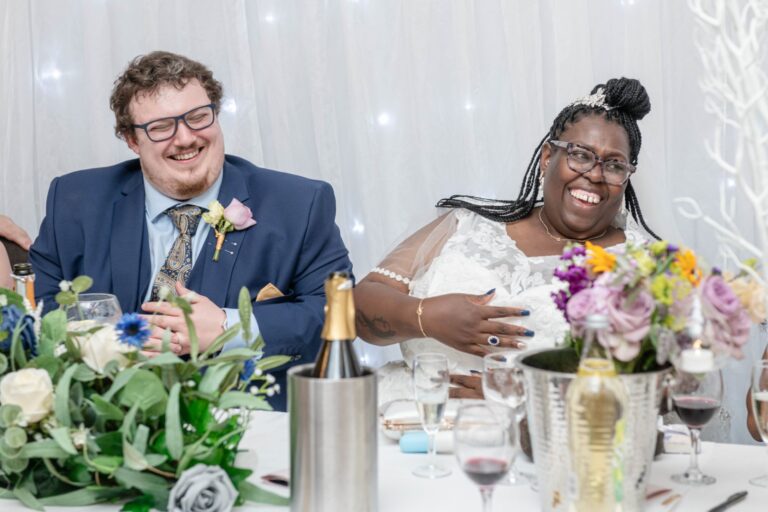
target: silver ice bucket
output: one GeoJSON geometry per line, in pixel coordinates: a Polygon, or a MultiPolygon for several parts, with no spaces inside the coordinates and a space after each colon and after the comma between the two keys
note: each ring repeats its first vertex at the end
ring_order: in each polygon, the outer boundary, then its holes
{"type": "Polygon", "coordinates": [[[313,363],[291,368],[288,373],[290,434],[291,512],[337,512],[341,511],[376,512],[378,508],[378,442],[377,381],[375,372],[365,367],[363,376],[349,379],[320,379],[312,377],[313,363]]]}
{"type": "MultiPolygon", "coordinates": [[[[568,477],[571,471],[568,443],[568,432],[566,410],[566,395],[569,384],[575,377],[575,373],[567,373],[563,366],[558,369],[563,359],[570,359],[572,370],[578,363],[570,349],[547,349],[532,352],[519,356],[518,362],[525,376],[527,389],[527,411],[542,510],[549,511],[569,511],[568,477]]],[[[653,372],[625,375],[620,375],[628,394],[629,409],[626,415],[626,427],[623,448],[624,478],[622,511],[638,511],[644,508],[646,489],[657,439],[657,417],[663,393],[664,381],[668,369],[653,372]]]]}

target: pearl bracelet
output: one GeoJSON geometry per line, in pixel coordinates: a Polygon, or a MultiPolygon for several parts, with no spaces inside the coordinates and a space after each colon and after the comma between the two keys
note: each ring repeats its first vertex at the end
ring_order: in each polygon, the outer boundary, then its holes
{"type": "Polygon", "coordinates": [[[371,270],[371,272],[377,273],[389,278],[393,279],[406,285],[409,285],[411,281],[410,278],[403,276],[402,275],[387,269],[380,267],[376,267],[371,270]]]}

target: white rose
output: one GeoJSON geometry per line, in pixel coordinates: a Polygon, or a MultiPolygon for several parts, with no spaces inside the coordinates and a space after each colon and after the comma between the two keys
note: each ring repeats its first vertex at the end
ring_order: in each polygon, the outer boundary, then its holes
{"type": "Polygon", "coordinates": [[[99,329],[90,334],[83,332],[98,326],[94,320],[69,322],[69,331],[84,333],[75,337],[75,341],[81,353],[83,361],[88,367],[99,373],[103,373],[105,368],[110,361],[116,360],[120,369],[126,368],[128,361],[124,354],[135,351],[134,347],[119,342],[118,335],[113,325],[104,325],[99,329]]]}
{"type": "Polygon", "coordinates": [[[224,208],[222,204],[217,201],[212,201],[208,206],[208,212],[202,213],[203,220],[210,225],[215,227],[224,216],[224,208]]]}
{"type": "Polygon", "coordinates": [[[49,414],[53,405],[53,384],[47,371],[40,369],[28,368],[7,374],[0,382],[0,405],[18,405],[22,410],[23,420],[30,424],[38,422],[49,414]]]}

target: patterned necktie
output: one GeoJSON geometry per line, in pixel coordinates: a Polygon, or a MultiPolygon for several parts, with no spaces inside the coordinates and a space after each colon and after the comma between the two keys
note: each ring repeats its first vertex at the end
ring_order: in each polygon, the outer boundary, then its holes
{"type": "Polygon", "coordinates": [[[175,285],[177,281],[185,285],[187,281],[192,268],[192,247],[191,240],[197,230],[202,211],[201,207],[185,204],[169,208],[165,212],[171,219],[179,234],[173,244],[165,262],[160,269],[155,279],[150,300],[156,302],[159,298],[159,292],[162,287],[170,288],[172,294],[176,296],[175,285]]]}

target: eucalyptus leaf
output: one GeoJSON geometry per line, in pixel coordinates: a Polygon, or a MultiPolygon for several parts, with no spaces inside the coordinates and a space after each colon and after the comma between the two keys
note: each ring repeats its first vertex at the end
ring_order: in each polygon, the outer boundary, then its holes
{"type": "Polygon", "coordinates": [[[235,391],[228,391],[222,395],[218,403],[218,407],[225,410],[228,409],[238,407],[255,410],[272,410],[272,408],[263,397],[259,397],[247,392],[235,391]]]}
{"type": "Polygon", "coordinates": [[[150,433],[149,429],[146,425],[142,424],[137,427],[134,437],[133,445],[142,455],[145,454],[150,433]]]}
{"type": "Polygon", "coordinates": [[[72,455],[77,455],[77,451],[74,446],[72,442],[70,432],[68,427],[58,427],[60,428],[51,429],[50,433],[51,437],[55,440],[64,451],[72,455]]]}
{"type": "Polygon", "coordinates": [[[96,373],[86,365],[78,365],[78,369],[73,375],[73,379],[77,381],[85,382],[89,382],[93,381],[96,377],[96,373]]]}
{"type": "Polygon", "coordinates": [[[198,388],[199,392],[214,395],[218,394],[221,386],[231,371],[232,369],[232,365],[224,364],[216,364],[209,367],[201,381],[198,388]]]}
{"type": "Polygon", "coordinates": [[[29,508],[40,511],[44,511],[43,504],[39,501],[35,497],[30,491],[24,488],[15,488],[13,491],[14,496],[26,506],[29,508]]]}
{"type": "Polygon", "coordinates": [[[291,356],[283,355],[273,355],[261,359],[256,363],[256,367],[264,371],[268,371],[279,367],[291,362],[293,358],[291,356]]]}
{"type": "Polygon", "coordinates": [[[91,288],[93,284],[92,278],[85,276],[77,276],[71,283],[71,290],[76,293],[79,294],[84,292],[91,288]]]}
{"type": "Polygon", "coordinates": [[[91,401],[92,407],[101,420],[107,420],[122,421],[124,417],[124,413],[120,408],[98,395],[91,395],[91,401]]]}
{"type": "Polygon", "coordinates": [[[13,426],[6,429],[3,436],[5,441],[10,448],[20,449],[26,444],[28,439],[27,434],[25,430],[17,426],[13,426]]]}
{"type": "Polygon", "coordinates": [[[236,361],[243,361],[249,359],[257,358],[261,356],[261,352],[254,351],[248,348],[235,348],[222,353],[215,358],[210,360],[209,364],[213,365],[214,364],[231,362],[236,361]]]}
{"type": "Polygon", "coordinates": [[[246,287],[242,287],[239,293],[238,300],[238,309],[240,320],[240,322],[246,343],[250,342],[251,334],[251,325],[252,305],[249,291],[246,287]]]}
{"type": "Polygon", "coordinates": [[[7,404],[0,406],[0,427],[8,428],[16,423],[20,419],[22,411],[21,407],[17,405],[11,404],[7,404]]]}
{"type": "Polygon", "coordinates": [[[29,463],[29,459],[20,457],[5,459],[2,462],[3,467],[6,472],[15,473],[22,473],[28,467],[29,463]]]}
{"type": "Polygon", "coordinates": [[[166,411],[165,423],[166,439],[167,448],[170,455],[174,460],[179,460],[183,452],[183,435],[181,425],[179,398],[181,388],[181,384],[177,382],[171,389],[168,400],[166,411]]]}
{"type": "Polygon", "coordinates": [[[167,504],[167,496],[169,491],[168,484],[165,479],[159,476],[143,472],[134,471],[123,467],[116,470],[114,475],[117,481],[126,487],[136,489],[142,492],[148,493],[155,497],[165,494],[165,500],[160,503],[167,504]]]}
{"type": "Polygon", "coordinates": [[[60,459],[68,457],[70,455],[53,439],[42,439],[44,440],[35,441],[28,443],[23,447],[19,453],[19,457],[30,458],[41,458],[60,459]]]}
{"type": "Polygon", "coordinates": [[[243,481],[238,487],[238,490],[241,497],[249,501],[278,506],[286,506],[290,504],[290,498],[281,496],[275,493],[263,489],[247,481],[243,481]]]}
{"type": "Polygon", "coordinates": [[[77,370],[79,365],[71,365],[64,373],[56,386],[54,397],[54,408],[55,416],[60,425],[67,427],[72,426],[71,416],[69,403],[70,391],[70,384],[72,377],[77,370]]]}
{"type": "Polygon", "coordinates": [[[64,307],[71,306],[75,304],[77,300],[76,294],[70,291],[60,291],[55,295],[54,299],[60,306],[64,307]]]}
{"type": "Polygon", "coordinates": [[[41,331],[39,343],[40,355],[53,356],[55,347],[66,339],[67,327],[66,313],[62,310],[55,310],[45,315],[41,321],[41,331]]]}
{"type": "Polygon", "coordinates": [[[124,442],[123,447],[123,452],[124,464],[127,468],[138,471],[144,471],[149,465],[144,455],[131,444],[127,442],[124,442]]]}
{"type": "Polygon", "coordinates": [[[240,330],[240,324],[238,323],[230,327],[217,337],[205,351],[202,356],[202,358],[209,358],[212,354],[216,354],[224,345],[236,337],[240,330]]]}
{"type": "Polygon", "coordinates": [[[91,505],[101,502],[110,501],[116,498],[127,495],[126,489],[119,487],[106,487],[90,486],[85,488],[70,492],[40,499],[39,502],[46,506],[69,507],[79,507],[91,505]]]}
{"type": "Polygon", "coordinates": [[[130,407],[138,403],[140,408],[147,416],[159,416],[165,411],[167,400],[167,393],[163,384],[159,377],[153,372],[143,369],[139,369],[125,386],[120,393],[119,400],[121,406],[130,407]]]}
{"type": "Polygon", "coordinates": [[[115,394],[121,390],[133,377],[139,370],[139,367],[131,367],[118,374],[109,390],[103,396],[104,400],[111,401],[115,394]]]}
{"type": "Polygon", "coordinates": [[[164,352],[150,359],[143,363],[143,366],[152,367],[156,367],[167,366],[177,364],[183,364],[186,362],[171,352],[164,352]]]}
{"type": "Polygon", "coordinates": [[[96,468],[99,472],[110,475],[113,474],[116,469],[123,465],[123,457],[119,456],[98,455],[90,459],[90,466],[96,468]]]}
{"type": "Polygon", "coordinates": [[[8,368],[8,360],[6,356],[4,354],[0,353],[0,375],[4,374],[8,368]]]}

